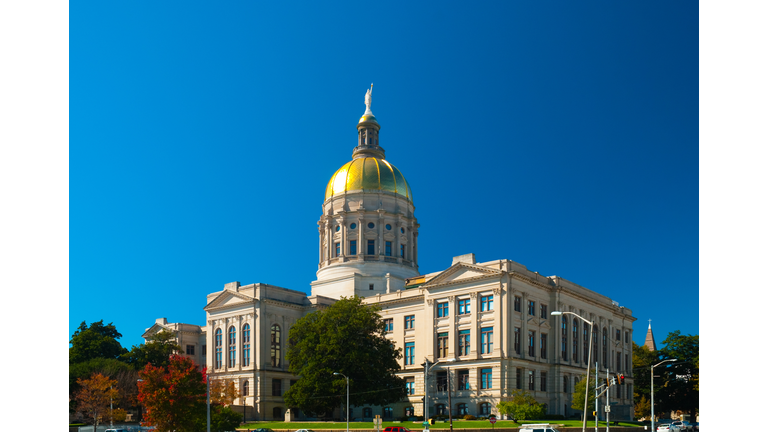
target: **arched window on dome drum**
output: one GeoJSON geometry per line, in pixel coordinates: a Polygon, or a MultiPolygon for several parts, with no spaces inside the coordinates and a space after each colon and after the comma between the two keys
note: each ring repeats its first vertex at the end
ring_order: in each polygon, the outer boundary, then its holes
{"type": "Polygon", "coordinates": [[[247,379],[243,384],[242,392],[243,396],[248,396],[249,394],[249,382],[247,379]]]}
{"type": "Polygon", "coordinates": [[[573,333],[573,347],[572,358],[574,362],[578,363],[579,359],[578,358],[578,349],[579,327],[579,323],[578,319],[574,318],[572,323],[573,333]]]}
{"type": "Polygon", "coordinates": [[[236,330],[234,326],[230,326],[228,333],[228,367],[234,367],[236,359],[236,330]]]}
{"type": "Polygon", "coordinates": [[[271,358],[271,365],[274,367],[279,367],[280,365],[281,349],[280,340],[281,342],[280,327],[276,324],[271,326],[271,352],[270,350],[271,358]]]}
{"type": "Polygon", "coordinates": [[[214,367],[219,370],[222,366],[222,331],[220,328],[215,331],[215,363],[214,367]]]}
{"type": "Polygon", "coordinates": [[[242,343],[243,345],[242,352],[243,350],[242,366],[249,366],[250,362],[250,326],[246,323],[243,327],[242,343]]]}

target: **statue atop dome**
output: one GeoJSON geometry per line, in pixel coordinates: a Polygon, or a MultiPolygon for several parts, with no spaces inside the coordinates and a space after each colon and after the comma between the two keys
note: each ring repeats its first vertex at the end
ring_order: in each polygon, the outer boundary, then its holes
{"type": "Polygon", "coordinates": [[[365,97],[365,101],[366,109],[364,115],[369,114],[369,115],[373,115],[372,110],[371,112],[372,94],[372,90],[373,84],[371,84],[371,88],[367,90],[365,97]]]}

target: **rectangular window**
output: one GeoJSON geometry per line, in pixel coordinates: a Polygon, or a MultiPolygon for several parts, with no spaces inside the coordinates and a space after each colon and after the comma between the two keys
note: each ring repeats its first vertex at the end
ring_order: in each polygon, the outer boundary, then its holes
{"type": "Polygon", "coordinates": [[[400,244],[400,257],[403,258],[404,258],[405,252],[405,245],[400,244]]]}
{"type": "Polygon", "coordinates": [[[529,331],[528,336],[529,341],[528,342],[528,355],[531,357],[535,357],[535,331],[529,331]]]}
{"type": "Polygon", "coordinates": [[[282,396],[282,383],[281,379],[273,379],[272,382],[272,395],[275,396],[282,396]]]}
{"type": "Polygon", "coordinates": [[[491,295],[487,296],[481,296],[480,305],[480,310],[481,312],[485,311],[489,311],[493,310],[493,297],[494,296],[491,295]]]}
{"type": "Polygon", "coordinates": [[[458,390],[469,390],[470,388],[469,377],[469,370],[458,370],[457,372],[458,384],[458,390]]]}
{"type": "Polygon", "coordinates": [[[548,319],[547,312],[547,305],[543,304],[540,304],[540,318],[546,319],[547,317],[548,319]]]}
{"type": "Polygon", "coordinates": [[[618,342],[619,341],[621,340],[620,335],[620,331],[621,330],[617,329],[615,331],[615,338],[618,342]]]}
{"type": "Polygon", "coordinates": [[[385,255],[388,256],[392,256],[392,242],[390,241],[386,241],[385,244],[385,255]]]}
{"type": "Polygon", "coordinates": [[[529,301],[528,304],[528,314],[531,316],[535,316],[535,301],[529,301]]]}
{"type": "Polygon", "coordinates": [[[437,316],[440,317],[447,317],[448,315],[448,304],[449,303],[446,302],[442,303],[438,303],[437,306],[437,316]]]}
{"type": "Polygon", "coordinates": [[[405,329],[413,329],[414,327],[415,319],[415,315],[407,315],[409,316],[405,316],[405,329]]]}
{"type": "Polygon", "coordinates": [[[519,327],[515,327],[514,332],[514,347],[515,353],[520,354],[521,350],[521,330],[519,327]]]}
{"type": "Polygon", "coordinates": [[[547,383],[547,376],[546,372],[542,372],[544,371],[540,372],[540,391],[547,391],[546,385],[547,383]]]}
{"type": "Polygon", "coordinates": [[[480,348],[481,354],[491,354],[493,350],[493,327],[489,328],[481,328],[481,346],[480,348]]]}
{"type": "Polygon", "coordinates": [[[536,390],[535,389],[534,380],[534,371],[529,371],[528,374],[528,389],[532,391],[536,390]]]}
{"type": "MultiPolygon", "coordinates": [[[[206,358],[207,356],[207,345],[202,345],[202,347],[201,354],[203,358],[206,358]]],[[[205,362],[204,363],[205,365],[205,362]]]]}
{"type": "Polygon", "coordinates": [[[447,378],[447,372],[445,371],[438,371],[436,375],[436,380],[437,390],[440,392],[446,392],[448,387],[447,386],[448,383],[447,378]]]}
{"type": "Polygon", "coordinates": [[[415,342],[408,342],[406,343],[405,344],[405,355],[404,353],[405,360],[405,364],[408,365],[412,365],[414,364],[415,354],[415,342]]]}
{"type": "Polygon", "coordinates": [[[340,248],[340,244],[341,243],[337,242],[335,244],[335,256],[338,257],[341,255],[340,248]]]}
{"type": "Polygon", "coordinates": [[[547,334],[542,333],[540,336],[540,354],[542,359],[546,359],[547,357],[547,334]]]}
{"type": "Polygon", "coordinates": [[[470,344],[470,330],[460,330],[458,333],[459,344],[458,355],[468,355],[470,350],[469,348],[470,344]]]}
{"type": "Polygon", "coordinates": [[[492,383],[492,369],[490,368],[484,368],[482,369],[481,370],[481,388],[484,389],[491,389],[493,388],[492,383]]]}
{"type": "Polygon", "coordinates": [[[357,255],[357,240],[350,240],[349,245],[350,255],[357,255]]]}
{"type": "Polygon", "coordinates": [[[448,332],[444,333],[438,333],[437,338],[437,354],[438,358],[443,358],[447,357],[448,337],[448,332]]]}
{"type": "Polygon", "coordinates": [[[629,343],[629,335],[628,331],[625,331],[625,343],[629,343]]]}
{"type": "Polygon", "coordinates": [[[374,284],[369,284],[369,290],[374,290],[374,284]]]}
{"type": "Polygon", "coordinates": [[[522,297],[516,296],[514,298],[514,310],[517,312],[521,312],[521,298],[522,297]]]}
{"type": "Polygon", "coordinates": [[[621,353],[616,352],[616,369],[617,371],[621,371],[622,370],[621,365],[621,353]]]}
{"type": "Polygon", "coordinates": [[[522,369],[520,368],[516,368],[516,389],[522,389],[522,369]]]}
{"type": "Polygon", "coordinates": [[[471,310],[470,305],[470,299],[459,299],[458,302],[458,315],[470,314],[471,310]]]}
{"type": "Polygon", "coordinates": [[[625,354],[625,361],[624,366],[625,364],[625,369],[627,372],[631,372],[632,370],[632,369],[629,362],[629,358],[628,354],[625,354]]]}
{"type": "Polygon", "coordinates": [[[370,255],[375,255],[375,240],[368,240],[367,243],[367,254],[370,255]]]}
{"type": "Polygon", "coordinates": [[[194,345],[186,345],[186,354],[189,355],[193,355],[195,354],[194,347],[195,349],[194,345]]]}
{"type": "Polygon", "coordinates": [[[406,391],[408,395],[412,395],[415,394],[415,384],[414,377],[407,377],[406,380],[406,391]]]}
{"type": "Polygon", "coordinates": [[[563,390],[565,393],[569,393],[569,380],[567,376],[564,376],[563,379],[563,390]]]}
{"type": "Polygon", "coordinates": [[[393,332],[393,319],[384,319],[385,329],[386,332],[393,332]]]}

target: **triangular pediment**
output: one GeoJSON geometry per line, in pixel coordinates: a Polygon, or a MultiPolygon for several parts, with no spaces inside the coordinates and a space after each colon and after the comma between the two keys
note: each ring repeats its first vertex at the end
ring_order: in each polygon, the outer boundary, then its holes
{"type": "Polygon", "coordinates": [[[423,288],[429,288],[471,282],[484,279],[500,277],[503,273],[501,270],[493,269],[459,262],[447,269],[430,280],[423,288]]]}
{"type": "Polygon", "coordinates": [[[160,325],[156,323],[155,323],[142,334],[142,338],[146,339],[155,334],[165,329],[165,328],[160,325]]]}
{"type": "Polygon", "coordinates": [[[231,290],[224,290],[209,303],[204,309],[206,311],[223,307],[248,303],[253,303],[256,299],[231,290]]]}

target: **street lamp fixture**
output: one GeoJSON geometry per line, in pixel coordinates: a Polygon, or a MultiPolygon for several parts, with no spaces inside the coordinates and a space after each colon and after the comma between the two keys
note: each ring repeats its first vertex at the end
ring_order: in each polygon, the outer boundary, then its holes
{"type": "Polygon", "coordinates": [[[651,366],[651,423],[651,431],[655,431],[655,424],[654,401],[654,391],[653,387],[654,379],[653,368],[667,362],[674,362],[678,359],[666,359],[656,364],[651,366]]]}
{"type": "Polygon", "coordinates": [[[572,315],[578,318],[584,322],[590,325],[590,337],[588,353],[587,371],[586,376],[585,392],[585,396],[583,416],[583,425],[582,432],[586,432],[587,412],[587,406],[589,391],[589,376],[591,361],[592,348],[593,342],[592,340],[594,332],[593,327],[593,323],[589,321],[577,314],[572,312],[552,311],[551,314],[553,316],[559,316],[567,314],[572,315]]]}
{"type": "Polygon", "coordinates": [[[334,371],[333,375],[339,375],[343,376],[346,380],[347,390],[347,395],[346,414],[346,431],[349,432],[349,380],[347,376],[341,373],[335,372],[334,371]]]}

